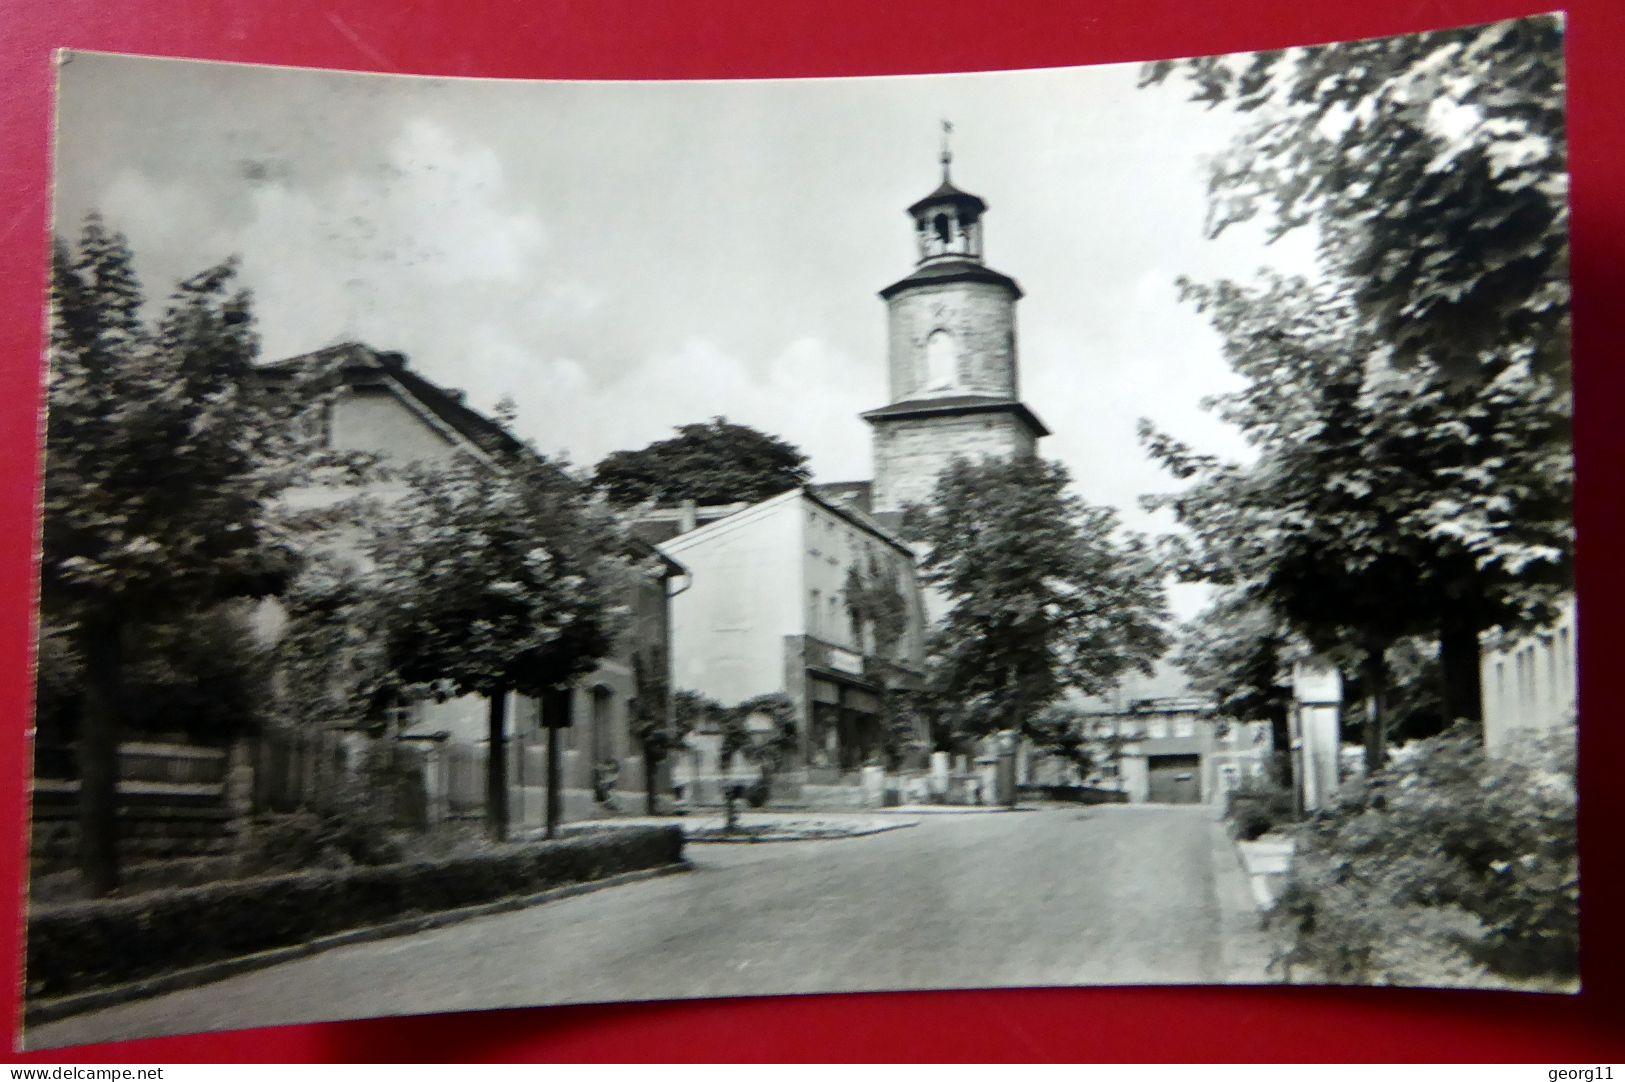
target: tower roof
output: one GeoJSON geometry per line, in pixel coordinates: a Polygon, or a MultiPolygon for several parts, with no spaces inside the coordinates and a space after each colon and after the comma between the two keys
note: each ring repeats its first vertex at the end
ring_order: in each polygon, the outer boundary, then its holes
{"type": "Polygon", "coordinates": [[[954,258],[943,260],[939,257],[937,261],[923,263],[908,275],[881,290],[879,295],[888,301],[894,296],[917,285],[967,281],[986,282],[1006,287],[1016,299],[1024,295],[1016,280],[986,266],[978,261],[966,258],[954,258]]]}
{"type": "Polygon", "coordinates": [[[1015,416],[1037,439],[1049,435],[1050,431],[1029,407],[1017,400],[1000,396],[973,394],[945,397],[933,397],[903,400],[861,413],[860,418],[871,423],[941,416],[951,416],[971,414],[1004,413],[1015,416]]]}
{"type": "Polygon", "coordinates": [[[949,141],[953,128],[952,123],[945,118],[942,122],[942,145],[940,159],[942,170],[942,182],[933,192],[908,207],[907,212],[917,219],[924,211],[937,206],[953,206],[959,209],[970,211],[973,217],[978,216],[987,209],[987,204],[979,197],[959,189],[951,183],[950,170],[953,157],[949,141]]]}
{"type": "Polygon", "coordinates": [[[973,210],[979,215],[987,209],[987,204],[980,197],[962,190],[953,185],[947,174],[945,165],[943,181],[932,193],[910,205],[907,209],[909,215],[916,218],[932,207],[942,205],[952,205],[973,210]]]}

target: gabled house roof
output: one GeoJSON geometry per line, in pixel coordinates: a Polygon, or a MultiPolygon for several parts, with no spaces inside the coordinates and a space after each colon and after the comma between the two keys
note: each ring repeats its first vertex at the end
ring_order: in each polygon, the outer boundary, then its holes
{"type": "Polygon", "coordinates": [[[463,391],[442,387],[409,368],[404,353],[380,351],[361,343],[350,342],[264,364],[258,370],[266,386],[274,390],[304,377],[324,389],[341,383],[355,389],[375,389],[392,393],[445,437],[484,458],[497,454],[529,454],[529,448],[497,422],[465,404],[463,391]]]}
{"type": "Polygon", "coordinates": [[[659,543],[661,548],[671,547],[678,550],[706,540],[742,524],[759,514],[787,503],[805,500],[846,521],[912,559],[916,556],[907,543],[868,514],[851,505],[831,500],[815,491],[812,486],[795,487],[659,543]]]}
{"type": "MultiPolygon", "coordinates": [[[[506,457],[535,455],[534,450],[495,420],[467,405],[461,390],[443,387],[409,368],[404,353],[377,350],[362,343],[350,342],[260,365],[256,371],[264,387],[274,393],[290,390],[296,384],[322,392],[342,386],[353,390],[380,391],[393,395],[423,422],[455,446],[490,464],[506,457]]],[[[644,537],[630,536],[630,548],[641,557],[658,557],[666,568],[666,577],[688,574],[687,568],[644,537]]]]}

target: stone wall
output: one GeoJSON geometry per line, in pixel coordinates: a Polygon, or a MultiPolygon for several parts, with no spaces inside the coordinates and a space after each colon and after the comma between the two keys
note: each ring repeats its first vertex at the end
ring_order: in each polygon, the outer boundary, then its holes
{"type": "Polygon", "coordinates": [[[874,467],[873,505],[877,511],[899,510],[908,503],[927,500],[939,475],[957,456],[977,460],[988,457],[1007,457],[1036,454],[1036,438],[1014,413],[985,413],[885,420],[874,425],[874,467]]]}
{"type": "Polygon", "coordinates": [[[890,393],[892,402],[923,396],[927,343],[934,330],[944,329],[953,335],[959,350],[959,373],[956,387],[930,392],[945,395],[982,394],[1013,398],[1018,397],[1014,299],[1008,288],[996,283],[970,281],[911,287],[889,301],[888,334],[890,393]]]}

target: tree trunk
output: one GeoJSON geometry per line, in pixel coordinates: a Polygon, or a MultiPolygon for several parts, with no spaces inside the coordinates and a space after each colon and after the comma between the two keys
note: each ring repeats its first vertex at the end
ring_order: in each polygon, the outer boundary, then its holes
{"type": "Polygon", "coordinates": [[[646,814],[650,816],[658,815],[657,804],[657,770],[660,762],[653,753],[653,741],[645,740],[642,747],[645,778],[645,792],[646,814]]]}
{"type": "Polygon", "coordinates": [[[1386,761],[1387,748],[1386,729],[1387,722],[1388,670],[1385,656],[1387,643],[1368,643],[1361,665],[1362,680],[1365,685],[1367,709],[1364,737],[1366,770],[1369,778],[1382,768],[1386,761]]]}
{"type": "Polygon", "coordinates": [[[118,785],[121,720],[121,673],[123,661],[122,624],[114,617],[88,617],[81,625],[81,645],[85,660],[85,678],[77,752],[80,780],[78,812],[80,870],[91,893],[106,896],[121,884],[118,843],[118,785]]]}
{"type": "Polygon", "coordinates": [[[507,691],[501,691],[488,697],[487,824],[492,841],[502,842],[507,840],[509,822],[506,741],[507,691]]]}
{"type": "Polygon", "coordinates": [[[1289,710],[1297,708],[1295,703],[1291,708],[1278,711],[1272,711],[1269,719],[1273,749],[1273,757],[1280,784],[1289,791],[1297,792],[1289,710]]]}
{"type": "Polygon", "coordinates": [[[571,687],[550,690],[542,696],[543,721],[547,734],[545,836],[550,839],[556,837],[561,815],[560,771],[559,766],[559,730],[570,725],[573,706],[573,695],[571,687]]]}
{"type": "Polygon", "coordinates": [[[1447,617],[1441,624],[1439,634],[1441,689],[1441,709],[1447,726],[1464,719],[1481,734],[1483,721],[1479,641],[1476,620],[1447,617]]]}

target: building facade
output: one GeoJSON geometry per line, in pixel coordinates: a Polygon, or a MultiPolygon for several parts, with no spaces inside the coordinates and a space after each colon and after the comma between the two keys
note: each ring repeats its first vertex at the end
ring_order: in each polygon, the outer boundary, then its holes
{"type": "Polygon", "coordinates": [[[1576,600],[1571,594],[1561,605],[1557,619],[1540,632],[1515,639],[1490,641],[1481,652],[1481,688],[1485,745],[1490,752],[1504,751],[1522,736],[1534,736],[1574,724],[1577,716],[1578,674],[1578,637],[1576,600]]]}
{"type": "MultiPolygon", "coordinates": [[[[840,783],[880,754],[885,740],[884,690],[918,680],[923,662],[924,616],[912,551],[851,504],[828,500],[808,488],[796,488],[663,541],[660,548],[689,570],[692,585],[672,599],[673,681],[676,688],[699,692],[729,707],[761,695],[785,694],[794,709],[798,746],[795,760],[780,776],[784,787],[840,783]],[[853,620],[847,590],[854,574],[891,584],[903,608],[902,631],[890,648],[876,642],[873,626],[853,620]]],[[[715,771],[716,763],[702,762],[694,767],[702,775],[715,771]]]]}
{"type": "MultiPolygon", "coordinates": [[[[309,436],[328,450],[370,453],[387,466],[443,463],[464,454],[498,467],[501,454],[525,451],[524,445],[493,420],[466,405],[460,392],[443,388],[410,369],[404,356],[350,343],[266,365],[260,374],[268,390],[312,396],[321,400],[320,415],[311,419],[309,436]]],[[[650,572],[629,583],[622,602],[632,617],[612,653],[572,689],[572,725],[561,733],[560,775],[566,819],[586,817],[598,810],[606,783],[618,804],[638,800],[647,781],[642,751],[631,734],[631,702],[637,697],[637,665],[668,666],[671,654],[669,593],[683,582],[683,568],[648,545],[650,572]]],[[[388,726],[396,737],[433,749],[451,776],[452,804],[471,810],[483,804],[483,773],[475,761],[488,745],[487,703],[471,695],[446,701],[421,700],[397,706],[388,726]]],[[[539,821],[545,810],[545,737],[538,702],[515,694],[509,701],[511,808],[515,822],[539,821]]],[[[287,496],[308,508],[362,493],[387,501],[397,485],[387,479],[350,487],[308,486],[287,496]]],[[[267,614],[272,634],[279,616],[267,614]]]]}
{"type": "Polygon", "coordinates": [[[983,257],[986,202],[953,186],[949,176],[950,155],[943,149],[943,181],[936,190],[907,209],[916,234],[918,257],[914,271],[879,292],[887,304],[889,403],[861,415],[871,425],[874,472],[869,504],[883,522],[912,503],[927,500],[940,473],[955,459],[1032,455],[1048,429],[1020,400],[1015,305],[1023,293],[1015,280],[987,266],[983,257]]]}
{"type": "Polygon", "coordinates": [[[1057,758],[1034,752],[1025,742],[1018,766],[1020,783],[1043,785],[1082,784],[1126,793],[1129,802],[1179,804],[1218,803],[1245,778],[1265,776],[1274,748],[1268,722],[1240,722],[1221,715],[1211,701],[1197,698],[1169,698],[1137,701],[1124,710],[1083,711],[1077,720],[1094,764],[1088,777],[1077,777],[1077,771],[1057,758]]]}

